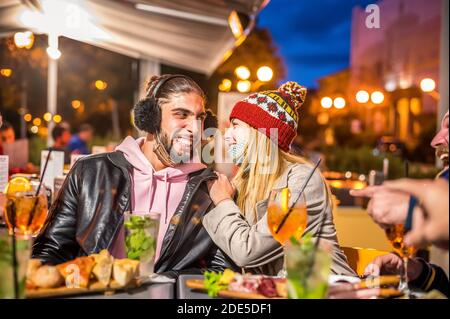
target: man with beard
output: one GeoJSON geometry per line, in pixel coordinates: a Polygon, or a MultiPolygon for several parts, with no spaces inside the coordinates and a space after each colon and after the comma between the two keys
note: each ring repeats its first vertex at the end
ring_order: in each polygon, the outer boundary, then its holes
{"type": "MultiPolygon", "coordinates": [[[[444,167],[437,177],[438,181],[434,183],[426,180],[418,181],[401,180],[387,183],[380,186],[368,187],[362,190],[352,190],[350,195],[370,198],[367,210],[372,219],[384,229],[392,225],[405,224],[411,194],[417,193],[418,183],[423,189],[421,196],[428,196],[428,201],[433,197],[434,202],[446,185],[446,196],[448,196],[449,143],[448,139],[449,129],[449,112],[447,112],[442,120],[440,130],[432,140],[431,144],[436,150],[436,156],[442,160],[444,167]],[[428,194],[434,190],[436,194],[428,194]],[[409,184],[410,192],[406,191],[409,184]],[[434,184],[445,184],[438,186],[434,184]]],[[[411,285],[426,291],[437,289],[448,296],[448,279],[443,269],[420,258],[415,257],[408,260],[408,278],[411,285]]],[[[403,261],[398,255],[392,253],[375,258],[366,269],[366,275],[376,275],[392,273],[397,273],[403,266],[403,261]]],[[[438,225],[438,223],[426,223],[429,213],[423,207],[425,200],[420,198],[422,205],[414,209],[413,230],[414,243],[427,242],[427,233],[437,233],[439,229],[429,230],[424,224],[438,225]],[[419,238],[422,232],[423,240],[419,238]]],[[[446,240],[434,240],[431,255],[435,262],[448,268],[448,230],[446,240]]],[[[444,225],[446,220],[448,229],[448,215],[441,221],[444,225]]],[[[408,240],[409,233],[404,240],[408,240]]],[[[436,209],[431,213],[437,213],[436,209]]]]}
{"type": "Polygon", "coordinates": [[[32,255],[45,263],[56,264],[106,249],[116,258],[125,258],[124,212],[147,213],[160,213],[160,224],[156,247],[156,257],[155,272],[175,277],[181,273],[197,273],[204,269],[221,270],[234,267],[212,241],[199,221],[213,206],[205,182],[218,177],[201,163],[195,154],[196,147],[199,143],[205,117],[205,96],[200,87],[190,78],[182,75],[163,75],[151,79],[147,86],[146,96],[134,106],[134,125],[146,135],[137,139],[127,136],[114,152],[89,156],[79,160],[69,173],[63,186],[49,213],[49,219],[34,244],[32,255]]]}

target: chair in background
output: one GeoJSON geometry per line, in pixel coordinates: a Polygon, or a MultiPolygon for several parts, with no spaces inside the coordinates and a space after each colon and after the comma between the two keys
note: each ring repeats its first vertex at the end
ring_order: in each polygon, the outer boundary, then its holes
{"type": "Polygon", "coordinates": [[[372,261],[378,256],[384,255],[389,253],[389,251],[385,251],[368,248],[352,247],[342,247],[342,249],[347,258],[348,262],[350,266],[359,276],[363,275],[364,271],[368,264],[372,261]]]}

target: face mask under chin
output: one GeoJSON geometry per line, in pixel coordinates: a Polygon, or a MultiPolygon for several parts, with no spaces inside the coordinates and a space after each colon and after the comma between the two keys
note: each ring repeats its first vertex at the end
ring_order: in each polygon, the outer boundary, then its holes
{"type": "Polygon", "coordinates": [[[234,164],[238,165],[239,166],[243,163],[245,152],[246,147],[247,143],[243,142],[239,142],[237,143],[229,146],[228,150],[227,151],[234,164]]]}

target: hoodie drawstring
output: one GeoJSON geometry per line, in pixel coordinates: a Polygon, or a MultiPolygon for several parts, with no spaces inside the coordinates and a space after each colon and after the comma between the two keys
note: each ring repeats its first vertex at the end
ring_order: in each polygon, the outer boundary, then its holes
{"type": "Polygon", "coordinates": [[[165,195],[164,203],[165,211],[165,216],[164,221],[165,219],[165,224],[167,224],[168,213],[167,209],[168,210],[167,204],[168,198],[168,190],[167,175],[168,175],[166,170],[164,177],[165,195]]]}

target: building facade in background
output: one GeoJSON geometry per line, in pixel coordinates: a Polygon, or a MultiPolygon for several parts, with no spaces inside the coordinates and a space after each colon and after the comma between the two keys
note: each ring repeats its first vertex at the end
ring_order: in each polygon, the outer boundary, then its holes
{"type": "Polygon", "coordinates": [[[366,130],[370,130],[379,135],[391,135],[413,145],[422,133],[423,119],[436,114],[438,102],[436,92],[426,93],[421,90],[420,83],[423,78],[431,78],[439,88],[440,39],[442,0],[383,0],[376,3],[379,9],[379,28],[371,28],[367,21],[372,12],[366,12],[366,8],[358,6],[353,9],[351,31],[350,69],[320,79],[318,99],[315,104],[319,113],[344,114],[350,113],[355,114],[364,126],[366,130]],[[333,100],[337,97],[345,98],[345,107],[339,109],[334,106],[328,109],[323,107],[320,101],[324,97],[329,97],[333,100]],[[375,99],[371,99],[372,92],[379,92],[375,99]],[[358,100],[356,94],[362,90],[369,94],[361,93],[358,100]]]}

